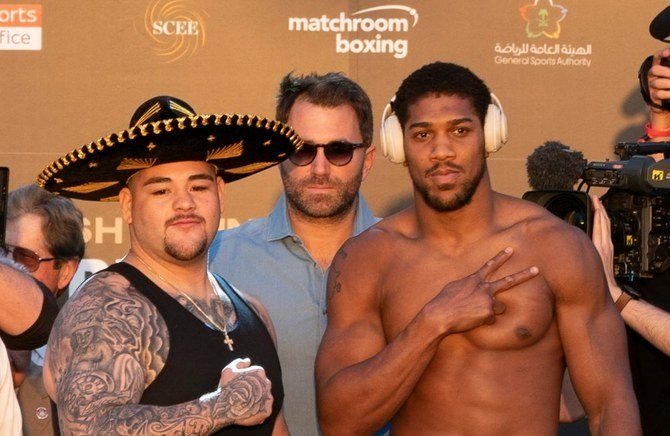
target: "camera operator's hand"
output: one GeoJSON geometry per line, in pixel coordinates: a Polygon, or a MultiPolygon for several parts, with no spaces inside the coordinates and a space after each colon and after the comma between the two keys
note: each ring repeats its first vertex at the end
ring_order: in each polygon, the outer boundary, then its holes
{"type": "Polygon", "coordinates": [[[610,294],[615,302],[622,292],[618,286],[614,277],[613,264],[613,246],[611,238],[611,226],[609,218],[605,209],[598,197],[595,194],[591,194],[591,198],[594,209],[592,236],[592,241],[600,256],[604,269],[610,294]]]}
{"type": "MultiPolygon", "coordinates": [[[[653,63],[647,75],[648,81],[650,98],[655,103],[660,105],[664,99],[670,99],[670,66],[665,66],[660,63],[664,59],[670,61],[670,48],[666,48],[661,50],[660,50],[653,55],[653,63]]],[[[658,108],[651,107],[652,112],[668,112],[658,108]]]]}

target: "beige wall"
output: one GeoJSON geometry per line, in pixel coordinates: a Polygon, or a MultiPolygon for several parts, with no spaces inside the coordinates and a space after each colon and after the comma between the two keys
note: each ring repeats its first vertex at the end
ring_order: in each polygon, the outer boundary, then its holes
{"type": "MultiPolygon", "coordinates": [[[[42,50],[0,50],[0,165],[11,167],[10,188],[33,181],[42,168],[63,153],[126,126],[133,111],[143,101],[156,94],[170,94],[188,101],[198,112],[242,112],[273,116],[273,99],[279,79],[287,72],[342,71],[361,83],[372,97],[376,117],[404,77],[419,66],[435,60],[453,61],[469,67],[484,79],[501,100],[509,119],[510,143],[488,160],[495,188],[518,197],[526,190],[525,157],[547,139],[559,140],[585,153],[592,161],[611,157],[614,142],[638,138],[646,115],[635,76],[643,57],[663,46],[648,35],[648,22],[668,4],[659,0],[610,1],[602,0],[553,0],[538,0],[538,6],[554,12],[559,5],[567,9],[558,34],[529,37],[519,9],[536,0],[329,1],[287,0],[121,0],[90,2],[60,0],[41,4],[42,50]],[[346,18],[373,18],[380,27],[407,22],[407,31],[337,32],[288,30],[290,17],[339,18],[342,12],[346,18]],[[337,53],[337,40],[391,41],[396,53],[337,53]],[[190,35],[153,35],[161,21],[188,21],[184,28],[190,35]],[[407,6],[403,9],[363,10],[390,5],[407,6]],[[559,48],[559,54],[538,53],[559,48]],[[575,60],[584,65],[562,65],[575,60]],[[569,52],[583,47],[588,53],[569,52]]],[[[225,226],[268,213],[281,188],[278,171],[273,169],[227,187],[225,226]]],[[[87,256],[110,262],[127,250],[127,231],[118,217],[116,205],[78,202],[89,223],[87,256]]],[[[382,215],[406,202],[411,193],[405,170],[379,157],[363,191],[375,213],[382,215]]],[[[0,8],[0,32],[8,26],[0,8]]]]}

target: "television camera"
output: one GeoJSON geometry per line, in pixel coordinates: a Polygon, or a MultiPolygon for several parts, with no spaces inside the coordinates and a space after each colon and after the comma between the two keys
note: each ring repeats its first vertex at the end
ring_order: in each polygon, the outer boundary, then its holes
{"type": "Polygon", "coordinates": [[[610,188],[601,199],[611,221],[615,277],[631,281],[637,278],[647,278],[670,269],[670,158],[670,142],[625,143],[615,145],[615,154],[620,157],[621,161],[603,161],[589,162],[584,165],[580,176],[581,182],[577,191],[562,190],[536,191],[527,192],[522,198],[539,204],[565,221],[591,234],[592,212],[587,193],[592,186],[610,188]],[[664,159],[656,161],[649,155],[664,152],[664,159]],[[586,193],[580,189],[587,184],[586,193]]]}

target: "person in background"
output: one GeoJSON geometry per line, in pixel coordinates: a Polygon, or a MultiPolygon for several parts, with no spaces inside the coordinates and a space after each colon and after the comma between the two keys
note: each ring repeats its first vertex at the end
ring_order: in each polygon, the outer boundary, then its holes
{"type": "Polygon", "coordinates": [[[210,250],[210,266],[237,287],[259,299],[267,308],[277,330],[279,355],[283,371],[285,395],[285,416],[290,430],[297,435],[318,435],[314,387],[314,361],[320,341],[327,324],[326,303],[326,279],[334,254],[347,239],[360,233],[378,221],[369,210],[359,190],[374,161],[375,149],[372,143],[373,132],[371,103],[367,95],[359,85],[342,74],[332,72],[321,75],[313,74],[302,76],[287,74],[280,83],[276,107],[276,118],[294,128],[304,141],[304,145],[279,166],[284,191],[268,217],[252,220],[236,228],[219,232],[210,250]]]}
{"type": "MultiPolygon", "coordinates": [[[[55,298],[67,293],[69,285],[84,254],[85,248],[83,233],[83,216],[70,199],[55,195],[33,184],[29,184],[9,193],[7,206],[6,247],[15,260],[25,267],[29,274],[46,286],[55,298]]],[[[14,373],[23,375],[23,380],[17,386],[17,396],[22,412],[24,436],[37,435],[53,435],[56,422],[48,395],[44,387],[42,376],[45,347],[30,351],[20,351],[10,350],[10,355],[15,363],[13,367],[14,373]]]]}

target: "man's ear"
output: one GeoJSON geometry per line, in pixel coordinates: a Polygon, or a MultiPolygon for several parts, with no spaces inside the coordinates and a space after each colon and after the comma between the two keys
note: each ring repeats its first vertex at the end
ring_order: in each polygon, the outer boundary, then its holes
{"type": "Polygon", "coordinates": [[[224,212],[224,199],[225,183],[224,181],[221,177],[217,177],[216,181],[217,183],[217,188],[219,200],[219,204],[220,212],[222,215],[224,212]]]}
{"type": "Polygon", "coordinates": [[[132,224],[132,194],[129,188],[125,187],[120,190],[119,196],[119,201],[121,209],[122,219],[128,224],[132,224]]]}
{"type": "Polygon", "coordinates": [[[363,180],[366,178],[374,162],[376,155],[376,148],[374,145],[370,145],[365,151],[364,161],[363,166],[363,172],[362,176],[363,180]]]}
{"type": "Polygon", "coordinates": [[[77,259],[70,259],[66,260],[60,261],[60,268],[58,274],[58,281],[57,285],[58,289],[58,295],[63,290],[67,288],[73,277],[81,260],[77,259]]]}

